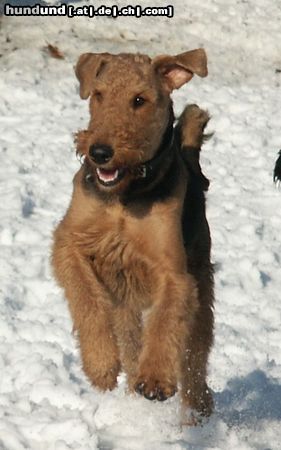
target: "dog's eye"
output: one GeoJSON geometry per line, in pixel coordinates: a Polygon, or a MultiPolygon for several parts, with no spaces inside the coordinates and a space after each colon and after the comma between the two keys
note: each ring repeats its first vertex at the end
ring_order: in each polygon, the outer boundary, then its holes
{"type": "Polygon", "coordinates": [[[101,92],[99,91],[94,91],[93,95],[95,99],[99,102],[101,101],[103,97],[101,92]]]}
{"type": "Polygon", "coordinates": [[[146,101],[143,97],[139,96],[136,96],[133,101],[133,104],[134,108],[138,108],[142,106],[145,102],[146,101]]]}

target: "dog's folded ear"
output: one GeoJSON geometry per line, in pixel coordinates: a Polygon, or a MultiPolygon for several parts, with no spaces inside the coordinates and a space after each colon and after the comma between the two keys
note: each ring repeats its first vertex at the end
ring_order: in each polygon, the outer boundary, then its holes
{"type": "Polygon", "coordinates": [[[156,57],[152,60],[152,64],[158,73],[162,74],[165,86],[169,91],[180,88],[184,84],[191,80],[194,74],[195,74],[201,77],[206,77],[208,73],[207,66],[207,57],[204,49],[200,48],[198,49],[182,53],[176,56],[162,55],[156,57]]]}
{"type": "Polygon", "coordinates": [[[90,95],[94,87],[94,81],[95,79],[101,71],[103,66],[107,63],[111,56],[109,53],[85,53],[80,56],[76,65],[75,69],[75,73],[80,83],[80,97],[83,99],[87,99],[90,95]]]}

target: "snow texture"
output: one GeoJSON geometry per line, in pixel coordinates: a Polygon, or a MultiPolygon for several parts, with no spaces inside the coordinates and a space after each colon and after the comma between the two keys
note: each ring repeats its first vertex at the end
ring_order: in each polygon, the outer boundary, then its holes
{"type": "Polygon", "coordinates": [[[0,450],[107,450],[208,450],[274,450],[281,449],[281,274],[280,269],[281,247],[281,195],[272,182],[274,160],[281,145],[281,4],[279,0],[185,0],[176,0],[174,18],[102,18],[0,17],[0,24],[0,158],[1,200],[0,245],[1,302],[0,310],[0,450]],[[209,382],[215,396],[216,410],[207,425],[195,428],[181,428],[179,422],[179,396],[160,404],[127,393],[124,375],[120,376],[118,389],[102,394],[92,387],[83,373],[66,301],[53,279],[49,261],[52,231],[66,210],[72,192],[72,177],[78,168],[72,134],[87,125],[88,118],[87,103],[80,100],[73,67],[79,55],[84,51],[133,52],[138,51],[151,54],[174,53],[205,46],[209,59],[209,78],[195,80],[174,94],[175,109],[178,115],[186,103],[196,103],[209,110],[212,117],[208,130],[216,132],[202,152],[203,170],[211,180],[207,211],[213,238],[212,258],[216,268],[215,342],[209,363],[209,382]],[[53,59],[43,50],[47,42],[57,46],[66,55],[64,60],[53,59]]]}

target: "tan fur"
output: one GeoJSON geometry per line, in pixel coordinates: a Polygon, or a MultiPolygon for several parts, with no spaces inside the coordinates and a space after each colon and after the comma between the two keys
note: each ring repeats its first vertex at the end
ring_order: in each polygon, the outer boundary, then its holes
{"type": "MultiPolygon", "coordinates": [[[[212,400],[205,381],[207,358],[212,341],[212,284],[208,283],[209,269],[198,274],[189,269],[189,262],[183,243],[181,218],[188,179],[187,171],[183,164],[179,167],[178,180],[171,195],[162,201],[146,202],[141,200],[126,202],[120,200],[123,193],[130,188],[134,175],[129,171],[116,187],[109,188],[95,184],[95,190],[85,189],[83,166],[75,176],[72,201],[66,215],[54,232],[53,265],[56,278],[64,289],[80,344],[83,367],[93,385],[103,390],[115,388],[120,368],[127,372],[130,391],[136,390],[147,397],[162,400],[174,394],[181,382],[183,402],[207,416],[212,410],[212,400]]],[[[89,148],[95,142],[114,147],[114,155],[107,168],[126,166],[130,168],[153,157],[160,144],[162,135],[168,123],[170,102],[169,93],[179,79],[178,71],[186,72],[188,80],[195,72],[202,76],[207,74],[205,52],[198,50],[173,57],[161,56],[152,60],[144,55],[131,55],[87,54],[80,57],[76,70],[82,99],[91,96],[89,129],[77,133],[77,152],[87,157],[93,174],[96,166],[89,160],[89,148]],[[147,101],[143,108],[135,111],[129,106],[132,96],[143,94],[147,101]]],[[[188,123],[182,118],[180,127],[182,137],[187,134],[188,145],[201,147],[202,129],[197,112],[189,115],[188,123]]]]}

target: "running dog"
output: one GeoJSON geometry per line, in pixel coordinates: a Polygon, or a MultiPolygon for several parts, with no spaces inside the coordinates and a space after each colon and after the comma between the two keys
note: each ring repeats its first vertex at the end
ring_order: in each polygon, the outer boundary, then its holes
{"type": "Polygon", "coordinates": [[[173,56],[161,55],[154,58],[140,54],[85,53],[80,57],[76,67],[76,74],[80,84],[80,95],[82,99],[90,98],[90,119],[88,128],[77,133],[77,152],[85,159],[74,179],[74,188],[71,203],[65,216],[55,231],[52,259],[55,276],[65,293],[79,341],[84,371],[93,385],[102,390],[112,389],[116,386],[118,373],[123,370],[127,375],[129,389],[151,400],[163,401],[180,389],[184,405],[204,416],[210,415],[213,407],[212,397],[206,381],[208,355],[213,341],[213,273],[210,258],[210,235],[205,213],[205,193],[209,182],[202,172],[199,161],[199,154],[203,140],[203,131],[209,119],[208,114],[195,105],[188,106],[182,114],[176,126],[170,94],[192,79],[195,74],[201,77],[207,76],[207,59],[203,48],[173,56]]]}

